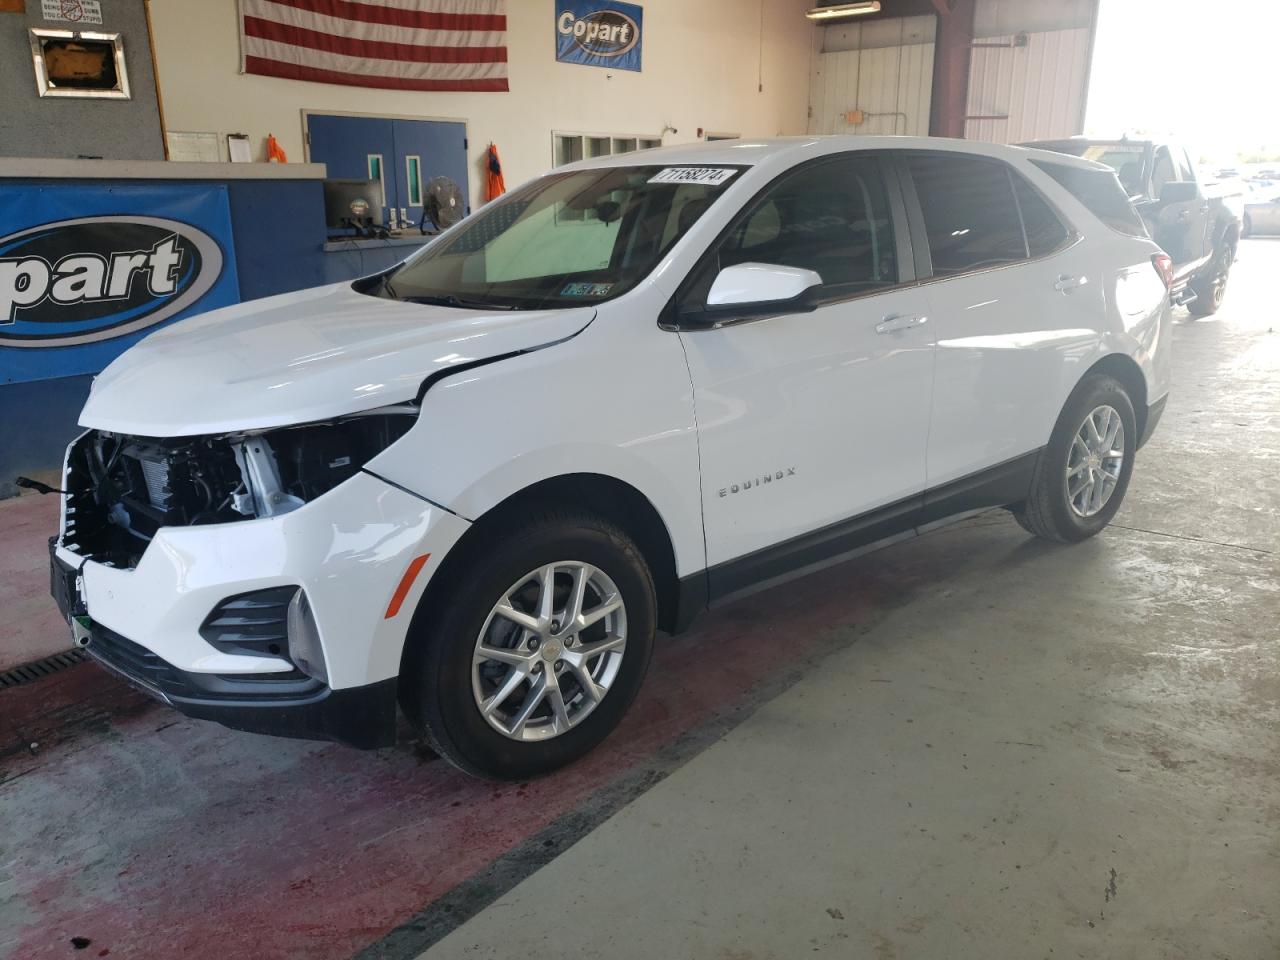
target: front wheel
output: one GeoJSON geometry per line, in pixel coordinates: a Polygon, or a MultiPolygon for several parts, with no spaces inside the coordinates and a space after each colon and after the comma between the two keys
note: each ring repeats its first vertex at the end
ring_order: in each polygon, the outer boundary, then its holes
{"type": "Polygon", "coordinates": [[[1131,476],[1137,440],[1136,420],[1131,400],[1121,383],[1106,375],[1094,375],[1083,380],[1065,405],[1048,443],[1039,455],[1028,499],[1012,510],[1020,525],[1037,536],[1060,542],[1077,542],[1097,534],[1111,521],[1121,504],[1131,476]]]}
{"type": "Polygon", "coordinates": [[[500,779],[520,779],[548,773],[586,754],[617,726],[640,687],[652,652],[656,615],[655,591],[650,573],[638,549],[624,532],[604,520],[585,514],[547,514],[471,545],[436,596],[437,609],[429,611],[411,640],[401,697],[408,715],[421,727],[437,753],[467,772],[500,779]]]}

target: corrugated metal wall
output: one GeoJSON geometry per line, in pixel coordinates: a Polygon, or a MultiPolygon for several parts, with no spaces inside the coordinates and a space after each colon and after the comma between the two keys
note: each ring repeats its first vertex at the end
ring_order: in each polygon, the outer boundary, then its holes
{"type": "Polygon", "coordinates": [[[933,16],[888,19],[865,25],[848,25],[822,32],[822,50],[815,55],[811,76],[809,134],[885,134],[928,135],[934,47],[934,20],[933,16]],[[854,110],[863,110],[864,122],[855,125],[845,121],[845,114],[854,110]]]}
{"type": "Polygon", "coordinates": [[[1081,132],[1091,33],[1088,27],[1025,33],[1025,45],[1015,45],[1016,36],[982,38],[972,50],[967,115],[971,117],[1001,117],[1005,119],[968,119],[965,125],[965,138],[995,142],[1015,143],[1027,140],[1070,136],[1081,132]],[[1003,43],[1007,46],[986,46],[1003,43]]]}
{"type": "MultiPolygon", "coordinates": [[[[964,134],[971,139],[1002,142],[1069,136],[1082,131],[1091,44],[1091,29],[1097,0],[979,0],[976,5],[967,115],[1002,118],[967,120],[964,134]]],[[[937,20],[931,15],[833,23],[818,29],[811,78],[808,132],[816,134],[881,133],[927,135],[929,128],[937,20]],[[846,122],[845,113],[861,109],[867,119],[857,125],[846,122]]]]}

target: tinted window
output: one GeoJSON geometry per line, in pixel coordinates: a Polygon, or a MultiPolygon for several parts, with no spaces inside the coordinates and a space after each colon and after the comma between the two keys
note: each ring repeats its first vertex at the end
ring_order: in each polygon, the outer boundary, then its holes
{"type": "Polygon", "coordinates": [[[683,307],[705,306],[707,293],[720,269],[745,262],[769,263],[815,270],[832,294],[853,293],[898,282],[898,268],[893,227],[886,187],[875,159],[843,158],[803,168],[776,182],[746,208],[698,270],[680,297],[683,307]]]}
{"type": "Polygon", "coordinates": [[[1174,152],[1178,173],[1178,178],[1183,181],[1190,182],[1195,181],[1194,168],[1185,149],[1178,148],[1174,152]]]}
{"type": "Polygon", "coordinates": [[[1009,172],[1002,163],[953,155],[944,156],[918,155],[908,158],[908,163],[924,216],[934,275],[944,276],[1025,259],[1027,251],[1009,172]]]}
{"type": "Polygon", "coordinates": [[[1056,163],[1032,161],[1036,165],[1066,189],[1094,215],[1110,228],[1127,235],[1141,237],[1147,236],[1147,231],[1140,217],[1133,207],[1116,177],[1107,171],[1085,169],[1056,163]]]}
{"type": "Polygon", "coordinates": [[[1176,169],[1169,151],[1166,147],[1161,147],[1156,150],[1154,157],[1152,177],[1152,186],[1153,196],[1158,198],[1164,184],[1177,179],[1176,169]]]}
{"type": "Polygon", "coordinates": [[[1064,246],[1070,238],[1070,232],[1042,196],[1020,176],[1011,174],[1026,237],[1028,254],[1033,258],[1045,256],[1064,246]]]}

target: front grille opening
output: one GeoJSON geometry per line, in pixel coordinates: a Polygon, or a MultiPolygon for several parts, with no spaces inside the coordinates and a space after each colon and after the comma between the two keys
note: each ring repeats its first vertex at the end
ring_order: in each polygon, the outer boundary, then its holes
{"type": "Polygon", "coordinates": [[[92,430],[74,444],[69,454],[66,473],[67,516],[62,545],[82,556],[118,567],[135,567],[153,536],[162,526],[184,526],[246,519],[235,507],[235,493],[241,486],[240,471],[229,441],[208,438],[161,440],[123,437],[92,430]]]}
{"type": "Polygon", "coordinates": [[[73,444],[66,463],[67,516],[62,545],[73,552],[101,563],[130,569],[136,566],[160,528],[232,522],[285,513],[317,498],[357,474],[366,462],[409,431],[417,408],[405,404],[390,413],[356,414],[339,420],[281,428],[257,434],[155,439],[91,430],[73,444]]]}

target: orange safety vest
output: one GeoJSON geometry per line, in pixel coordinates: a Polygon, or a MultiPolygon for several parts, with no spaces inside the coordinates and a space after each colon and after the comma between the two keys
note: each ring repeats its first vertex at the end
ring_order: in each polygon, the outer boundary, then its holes
{"type": "Polygon", "coordinates": [[[485,201],[490,201],[502,195],[506,190],[505,183],[496,144],[490,143],[487,153],[486,164],[487,171],[485,201]]]}

